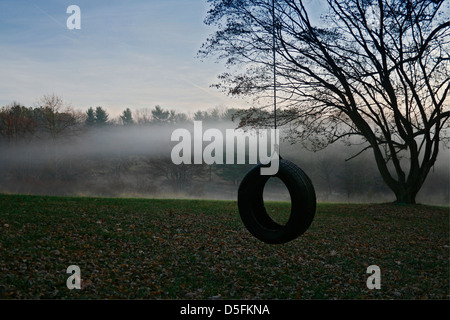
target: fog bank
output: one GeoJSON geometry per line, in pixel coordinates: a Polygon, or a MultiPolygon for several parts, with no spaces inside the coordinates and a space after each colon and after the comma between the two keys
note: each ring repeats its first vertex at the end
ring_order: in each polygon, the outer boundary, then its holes
{"type": "MultiPolygon", "coordinates": [[[[192,132],[192,123],[184,126],[176,125],[116,126],[87,130],[76,135],[61,137],[57,139],[29,139],[25,141],[1,141],[0,170],[0,193],[83,196],[183,198],[220,199],[236,200],[238,184],[253,164],[239,165],[235,164],[211,165],[174,165],[170,158],[172,148],[179,142],[171,140],[172,131],[183,126],[192,132]]],[[[388,202],[396,200],[393,193],[387,188],[377,170],[371,150],[350,161],[344,161],[360,150],[356,147],[348,147],[341,144],[332,145],[319,152],[310,152],[299,145],[282,142],[280,148],[282,156],[300,166],[307,174],[313,182],[319,202],[388,202]]],[[[443,147],[439,158],[417,198],[419,203],[449,205],[449,183],[450,151],[443,147]]],[[[264,196],[268,200],[290,200],[287,192],[282,184],[272,182],[264,196]]],[[[205,123],[203,132],[209,128],[221,129],[225,138],[225,129],[235,129],[236,124],[228,121],[218,123],[205,123]]],[[[212,142],[203,142],[203,148],[207,145],[212,142]]]]}

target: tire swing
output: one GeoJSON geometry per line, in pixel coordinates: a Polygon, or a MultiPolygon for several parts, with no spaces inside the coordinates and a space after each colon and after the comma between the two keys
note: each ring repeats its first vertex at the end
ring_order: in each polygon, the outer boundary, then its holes
{"type": "MultiPolygon", "coordinates": [[[[240,184],[238,191],[238,207],[240,216],[243,223],[247,229],[253,236],[262,241],[269,244],[281,244],[294,240],[305,232],[309,227],[314,219],[316,208],[316,197],[314,188],[312,183],[308,176],[297,166],[293,163],[280,157],[279,160],[279,170],[274,176],[260,174],[261,167],[270,165],[259,164],[252,168],[246,175],[240,184]],[[271,218],[265,209],[263,196],[264,188],[267,182],[272,177],[277,177],[284,183],[289,192],[291,200],[291,210],[289,219],[285,225],[280,225],[271,218]]],[[[274,68],[273,72],[274,84],[274,110],[275,130],[277,125],[276,114],[276,79],[275,56],[275,30],[273,30],[273,62],[274,68]]],[[[275,9],[273,0],[272,7],[272,19],[275,21],[275,9]]],[[[275,23],[273,23],[273,28],[275,28],[275,23]]]]}
{"type": "Polygon", "coordinates": [[[273,244],[281,244],[293,240],[303,234],[309,227],[314,219],[316,208],[316,200],[315,191],[311,181],[307,175],[297,166],[293,163],[284,159],[279,159],[279,171],[274,176],[264,175],[260,175],[260,168],[264,165],[258,164],[247,173],[240,185],[238,191],[238,207],[241,219],[249,232],[258,239],[266,243],[273,244]],[[271,218],[267,212],[264,205],[263,193],[265,185],[271,177],[277,177],[284,183],[289,192],[291,200],[291,210],[289,219],[285,225],[280,225],[271,218]]]}

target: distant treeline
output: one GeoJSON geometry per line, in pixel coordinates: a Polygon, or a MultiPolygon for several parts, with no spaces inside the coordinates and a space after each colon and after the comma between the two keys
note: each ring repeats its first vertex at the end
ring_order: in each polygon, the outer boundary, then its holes
{"type": "MultiPolygon", "coordinates": [[[[66,106],[59,96],[49,95],[40,99],[35,107],[27,107],[15,102],[0,109],[0,193],[16,193],[62,195],[108,196],[182,197],[235,199],[238,185],[246,173],[253,165],[174,165],[170,158],[170,133],[177,127],[191,124],[195,120],[202,121],[212,126],[236,128],[239,109],[215,108],[200,110],[190,115],[158,106],[134,110],[125,107],[120,116],[111,119],[107,109],[99,106],[80,111],[66,106]]],[[[394,201],[393,196],[382,180],[370,154],[364,154],[350,161],[345,161],[356,151],[344,145],[333,145],[320,152],[310,152],[296,144],[282,143],[282,156],[296,163],[310,176],[314,184],[319,201],[394,201]]],[[[442,159],[428,178],[418,198],[419,202],[449,204],[449,150],[443,150],[442,159]]],[[[289,200],[289,196],[281,183],[274,180],[267,188],[267,199],[289,200]]]]}
{"type": "Polygon", "coordinates": [[[9,105],[1,107],[0,112],[0,136],[8,141],[20,139],[43,138],[49,137],[54,139],[63,137],[79,131],[84,127],[93,127],[142,125],[161,124],[182,124],[194,121],[231,121],[239,109],[231,109],[216,107],[206,111],[202,110],[196,111],[192,116],[172,110],[165,109],[158,105],[153,108],[143,108],[132,111],[130,108],[126,108],[119,117],[111,119],[107,110],[100,106],[87,108],[89,109],[84,112],[65,106],[61,98],[54,95],[49,95],[40,99],[37,107],[26,107],[15,101],[9,105]]]}

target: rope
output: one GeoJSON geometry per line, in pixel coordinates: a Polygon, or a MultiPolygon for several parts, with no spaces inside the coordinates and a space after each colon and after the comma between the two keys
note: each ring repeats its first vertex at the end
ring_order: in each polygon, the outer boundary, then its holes
{"type": "Polygon", "coordinates": [[[277,127],[277,106],[276,85],[276,51],[275,30],[276,32],[275,25],[275,0],[272,0],[272,41],[273,61],[273,71],[274,91],[274,128],[276,131],[277,127]]]}

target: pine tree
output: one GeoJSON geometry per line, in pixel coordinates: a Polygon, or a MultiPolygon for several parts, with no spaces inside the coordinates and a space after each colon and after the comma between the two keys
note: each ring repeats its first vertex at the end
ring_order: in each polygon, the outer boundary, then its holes
{"type": "Polygon", "coordinates": [[[127,109],[123,111],[123,114],[119,117],[122,119],[123,123],[123,125],[133,125],[134,123],[134,121],[132,117],[132,113],[130,109],[128,107],[127,109]]]}
{"type": "Polygon", "coordinates": [[[108,118],[109,116],[107,112],[101,107],[97,107],[95,111],[95,124],[98,125],[106,125],[108,122],[108,118]]]}
{"type": "Polygon", "coordinates": [[[95,113],[92,107],[90,107],[87,111],[86,113],[87,117],[85,121],[85,123],[87,126],[91,126],[95,125],[96,120],[95,115],[95,113]]]}
{"type": "Polygon", "coordinates": [[[154,123],[165,123],[169,122],[170,116],[171,115],[169,110],[165,110],[161,107],[158,105],[154,107],[155,108],[151,111],[152,115],[152,118],[154,123]]]}

